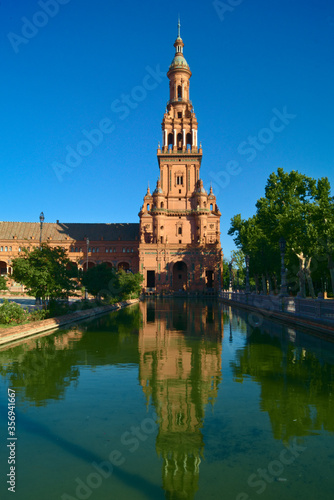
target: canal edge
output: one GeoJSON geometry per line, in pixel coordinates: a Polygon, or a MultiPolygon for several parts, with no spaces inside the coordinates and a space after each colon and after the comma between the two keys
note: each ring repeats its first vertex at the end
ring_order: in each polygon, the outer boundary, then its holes
{"type": "Polygon", "coordinates": [[[240,302],[219,297],[219,301],[234,308],[247,310],[251,312],[257,312],[265,318],[280,321],[278,322],[288,323],[294,326],[309,329],[311,334],[322,339],[334,342],[334,327],[325,324],[309,318],[305,319],[297,316],[292,316],[286,313],[278,312],[254,306],[240,302]]]}
{"type": "Polygon", "coordinates": [[[110,312],[116,311],[139,302],[141,300],[139,299],[131,299],[107,306],[102,306],[92,309],[88,309],[74,312],[74,313],[38,321],[36,321],[33,325],[29,324],[3,329],[0,330],[0,347],[4,345],[33,336],[45,332],[49,331],[51,332],[69,324],[79,322],[94,317],[100,316],[110,312]]]}

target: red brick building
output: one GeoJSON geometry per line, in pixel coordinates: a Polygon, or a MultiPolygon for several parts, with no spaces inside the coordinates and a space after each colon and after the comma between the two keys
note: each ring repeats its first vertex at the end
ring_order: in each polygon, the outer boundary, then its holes
{"type": "Polygon", "coordinates": [[[167,74],[169,81],[169,98],[162,123],[163,141],[157,152],[159,168],[159,178],[153,194],[148,188],[139,216],[140,224],[91,224],[69,223],[42,223],[0,222],[0,274],[11,274],[11,258],[19,256],[24,247],[32,249],[40,244],[40,239],[52,246],[61,246],[67,249],[70,258],[82,270],[103,262],[116,268],[130,269],[134,272],[142,272],[144,279],[144,287],[158,292],[186,290],[190,291],[219,290],[222,267],[222,252],[220,242],[220,213],[212,189],[207,193],[200,178],[200,170],[202,158],[202,147],[198,143],[198,125],[190,97],[190,83],[191,71],[183,53],[184,44],[181,38],[179,25],[177,38],[174,44],[176,52],[167,74]]]}

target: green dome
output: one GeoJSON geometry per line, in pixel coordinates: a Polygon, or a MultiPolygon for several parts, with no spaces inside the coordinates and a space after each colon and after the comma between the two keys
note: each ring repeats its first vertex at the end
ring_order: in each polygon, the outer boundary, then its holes
{"type": "Polygon", "coordinates": [[[178,53],[180,54],[176,54],[170,66],[169,70],[176,69],[186,69],[190,70],[189,66],[183,55],[183,54],[178,53]]]}

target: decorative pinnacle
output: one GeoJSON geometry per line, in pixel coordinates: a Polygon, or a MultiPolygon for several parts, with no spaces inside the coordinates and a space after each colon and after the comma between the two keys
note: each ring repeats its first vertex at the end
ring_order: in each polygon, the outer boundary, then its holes
{"type": "Polygon", "coordinates": [[[180,33],[181,26],[180,19],[180,14],[178,17],[178,38],[181,38],[180,33]]]}

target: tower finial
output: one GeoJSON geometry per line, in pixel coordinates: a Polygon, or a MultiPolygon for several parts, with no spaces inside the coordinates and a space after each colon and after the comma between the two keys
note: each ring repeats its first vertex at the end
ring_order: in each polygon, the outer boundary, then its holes
{"type": "Polygon", "coordinates": [[[178,17],[178,38],[181,38],[180,33],[181,26],[180,19],[180,14],[178,17]]]}

